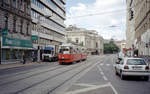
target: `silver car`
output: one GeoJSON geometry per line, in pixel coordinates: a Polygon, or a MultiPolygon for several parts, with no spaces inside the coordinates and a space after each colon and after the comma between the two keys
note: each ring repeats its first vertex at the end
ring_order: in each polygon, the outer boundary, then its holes
{"type": "Polygon", "coordinates": [[[118,60],[115,65],[115,67],[116,75],[120,75],[120,76],[123,81],[125,77],[130,76],[143,76],[146,81],[150,80],[149,79],[150,71],[148,62],[147,64],[144,59],[140,58],[124,58],[122,59],[118,59],[118,60]]]}

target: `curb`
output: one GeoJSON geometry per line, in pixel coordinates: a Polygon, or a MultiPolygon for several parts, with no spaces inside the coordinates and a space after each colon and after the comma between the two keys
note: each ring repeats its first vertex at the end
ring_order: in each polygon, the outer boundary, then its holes
{"type": "Polygon", "coordinates": [[[22,67],[29,66],[35,64],[39,64],[37,62],[33,62],[31,63],[27,63],[25,64],[19,63],[15,65],[11,64],[13,65],[7,64],[9,65],[0,65],[0,70],[4,70],[7,69],[5,70],[9,69],[22,67]],[[6,66],[6,67],[5,68],[5,66],[6,66]],[[7,68],[7,66],[8,66],[8,67],[7,68]]]}

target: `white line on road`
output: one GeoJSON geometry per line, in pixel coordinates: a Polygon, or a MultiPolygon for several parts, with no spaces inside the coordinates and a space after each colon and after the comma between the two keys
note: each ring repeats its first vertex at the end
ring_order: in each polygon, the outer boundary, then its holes
{"type": "Polygon", "coordinates": [[[105,64],[101,63],[100,66],[103,66],[105,64]]]}
{"type": "Polygon", "coordinates": [[[103,76],[103,78],[105,81],[109,81],[108,80],[106,76],[103,76]]]}
{"type": "Polygon", "coordinates": [[[101,75],[105,75],[104,74],[101,70],[100,74],[101,72],[101,75]]]}
{"type": "Polygon", "coordinates": [[[97,86],[95,85],[82,83],[78,83],[74,85],[83,86],[90,87],[97,86]]]}
{"type": "Polygon", "coordinates": [[[107,77],[105,76],[103,71],[102,70],[99,66],[97,66],[100,72],[103,77],[104,80],[107,81],[108,81],[107,77]]]}
{"type": "Polygon", "coordinates": [[[110,66],[110,64],[106,64],[106,66],[110,66]]]}
{"type": "Polygon", "coordinates": [[[117,91],[111,83],[109,83],[110,87],[111,87],[115,94],[119,94],[118,93],[117,91]]]}
{"type": "Polygon", "coordinates": [[[84,92],[86,92],[100,88],[109,87],[110,85],[110,83],[106,83],[108,84],[100,85],[96,86],[82,89],[77,90],[68,92],[64,94],[76,94],[84,92]]]}

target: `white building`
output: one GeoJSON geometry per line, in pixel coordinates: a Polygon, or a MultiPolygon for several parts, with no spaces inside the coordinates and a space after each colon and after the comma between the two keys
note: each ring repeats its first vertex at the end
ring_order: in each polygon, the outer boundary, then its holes
{"type": "Polygon", "coordinates": [[[77,43],[82,46],[86,47],[86,48],[88,52],[88,53],[93,54],[91,53],[95,54],[93,53],[98,54],[103,54],[103,38],[99,35],[98,34],[95,30],[87,30],[83,28],[79,28],[72,26],[71,26],[67,28],[66,31],[66,37],[68,41],[72,41],[77,43]]]}
{"type": "MultiPolygon", "coordinates": [[[[43,49],[45,46],[50,45],[54,45],[58,47],[58,46],[64,42],[65,38],[65,26],[64,22],[66,13],[65,10],[64,5],[66,4],[65,1],[66,0],[31,0],[31,9],[32,25],[32,35],[36,35],[39,36],[39,45],[40,49],[43,49]],[[39,23],[40,23],[40,25],[36,25],[39,23]]],[[[38,49],[38,41],[34,39],[33,44],[34,49],[38,49]]]]}

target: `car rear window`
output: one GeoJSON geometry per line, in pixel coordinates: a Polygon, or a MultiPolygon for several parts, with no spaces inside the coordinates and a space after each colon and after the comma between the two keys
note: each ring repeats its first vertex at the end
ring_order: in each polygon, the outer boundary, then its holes
{"type": "Polygon", "coordinates": [[[146,65],[146,62],[144,60],[140,59],[128,59],[127,61],[127,65],[146,65]]]}

